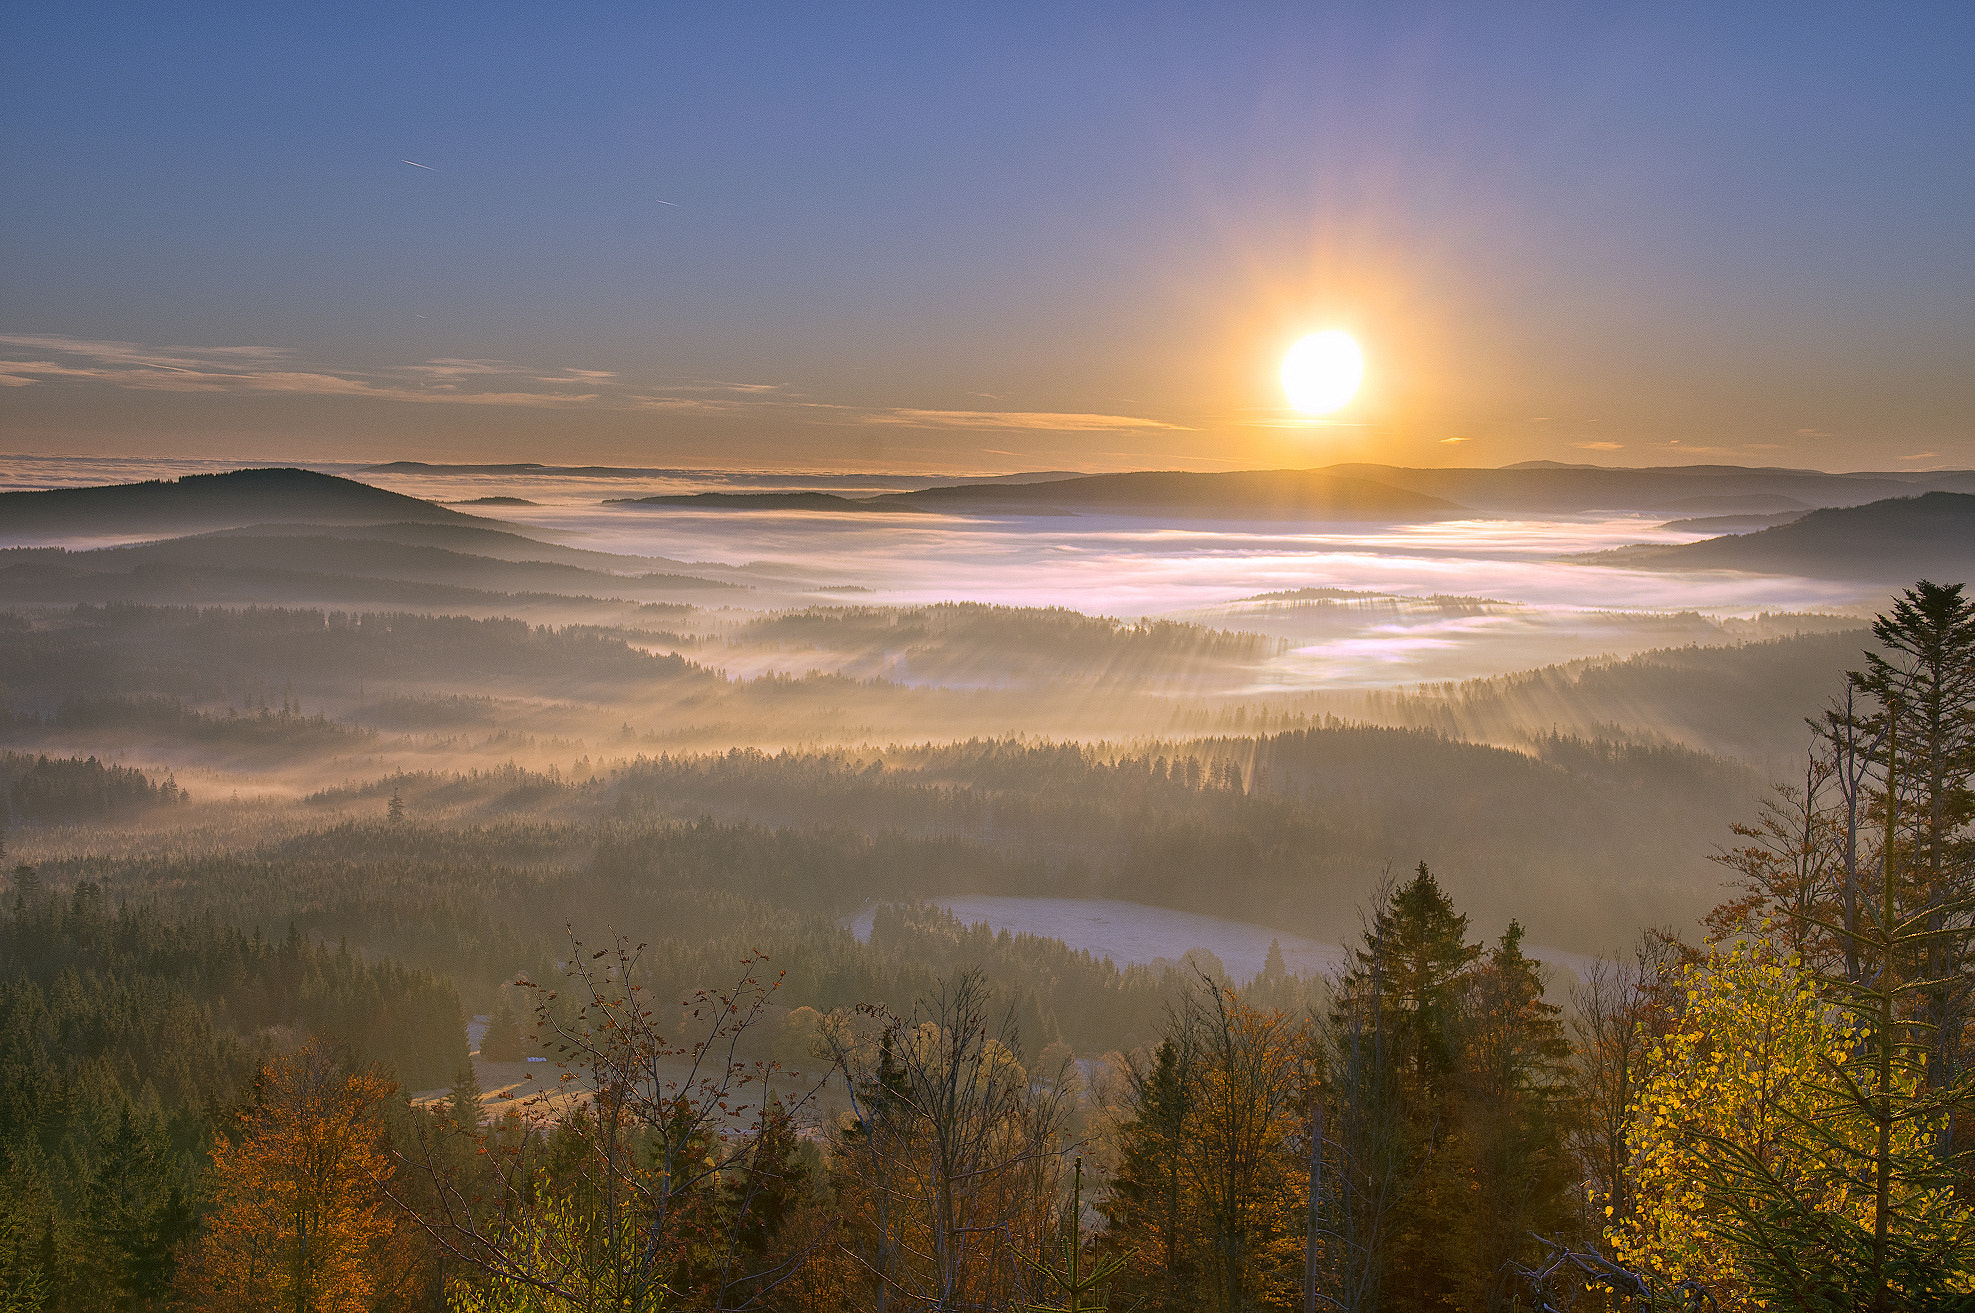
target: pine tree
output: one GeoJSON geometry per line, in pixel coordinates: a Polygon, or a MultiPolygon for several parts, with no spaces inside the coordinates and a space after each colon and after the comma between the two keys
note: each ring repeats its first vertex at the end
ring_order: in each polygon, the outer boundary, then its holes
{"type": "Polygon", "coordinates": [[[1133,1257],[1120,1288],[1145,1299],[1151,1309],[1193,1308],[1200,1277],[1199,1237],[1186,1158],[1194,1150],[1187,1131],[1193,1114],[1196,1061],[1185,1032],[1161,1040],[1149,1069],[1131,1071],[1130,1120],[1122,1127],[1119,1160],[1110,1190],[1099,1207],[1106,1220],[1108,1243],[1133,1257]]]}
{"type": "Polygon", "coordinates": [[[107,1267],[110,1287],[127,1306],[143,1307],[165,1296],[176,1270],[177,1248],[192,1237],[197,1221],[183,1185],[172,1179],[170,1149],[164,1126],[155,1118],[143,1123],[128,1106],[120,1111],[117,1128],[102,1147],[85,1206],[96,1261],[107,1267]]]}
{"type": "Polygon", "coordinates": [[[404,803],[400,792],[394,789],[388,803],[387,812],[387,822],[394,825],[403,821],[405,813],[404,803]]]}
{"type": "Polygon", "coordinates": [[[1272,938],[1261,975],[1263,980],[1272,984],[1278,983],[1286,979],[1288,974],[1285,958],[1278,939],[1272,938]]]}
{"type": "MultiPolygon", "coordinates": [[[[1466,941],[1469,918],[1457,912],[1423,861],[1410,881],[1396,889],[1374,915],[1354,967],[1341,984],[1341,1018],[1362,1001],[1372,1000],[1380,1015],[1350,1021],[1362,1030],[1369,1023],[1390,1047],[1389,1063],[1396,1082],[1399,1144],[1377,1150],[1397,1156],[1395,1178],[1379,1188],[1390,1190],[1390,1229],[1381,1238],[1383,1253],[1368,1260],[1382,1269],[1373,1276],[1382,1308],[1402,1310],[1440,1308],[1486,1279],[1480,1274],[1471,1184],[1476,1168],[1461,1068],[1465,998],[1471,970],[1484,949],[1466,941]]],[[[1369,1116],[1367,1129],[1383,1124],[1384,1113],[1369,1116]]]]}
{"type": "Polygon", "coordinates": [[[463,1061],[455,1077],[448,1096],[448,1114],[454,1126],[470,1132],[479,1130],[482,1120],[482,1091],[470,1057],[463,1061]]]}
{"type": "MultiPolygon", "coordinates": [[[[1891,806],[1906,819],[1888,831],[1899,848],[1903,914],[1924,916],[1918,960],[1900,967],[1908,979],[1929,981],[1922,993],[1922,1018],[1930,1034],[1926,1079],[1936,1089],[1956,1084],[1966,1067],[1963,1037],[1971,1019],[1971,982],[1965,967],[1975,881],[1969,858],[1969,830],[1975,819],[1975,603],[1963,597],[1963,585],[1940,586],[1922,579],[1874,622],[1873,634],[1887,653],[1866,652],[1866,669],[1850,673],[1852,686],[1878,704],[1866,727],[1878,736],[1877,758],[1897,782],[1896,790],[1882,787],[1876,809],[1883,817],[1891,806]]],[[[1956,1110],[1942,1129],[1940,1151],[1945,1159],[1970,1146],[1957,1145],[1957,1122],[1966,1114],[1956,1110]]]]}
{"type": "Polygon", "coordinates": [[[507,999],[503,997],[494,1016],[483,1033],[480,1050],[483,1059],[490,1062],[512,1062],[521,1060],[524,1055],[523,1040],[520,1025],[507,999]]]}
{"type": "Polygon", "coordinates": [[[1470,1207],[1476,1256],[1466,1306],[1508,1309],[1513,1293],[1504,1278],[1509,1262],[1537,1263],[1541,1253],[1534,1235],[1558,1233],[1571,1216],[1575,1168],[1566,1148],[1567,1117],[1563,1070],[1572,1050],[1560,1020],[1562,1009],[1545,1001],[1541,966],[1522,953],[1523,928],[1513,920],[1485,964],[1474,974],[1465,1028],[1467,1117],[1473,1148],[1474,1174],[1470,1207]]]}

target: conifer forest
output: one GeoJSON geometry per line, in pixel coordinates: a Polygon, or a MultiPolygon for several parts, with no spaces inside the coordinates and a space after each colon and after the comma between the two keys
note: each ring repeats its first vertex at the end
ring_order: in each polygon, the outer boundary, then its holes
{"type": "MultiPolygon", "coordinates": [[[[1765,794],[1729,757],[1551,733],[1513,752],[1467,746],[1437,732],[1340,723],[1092,746],[1004,738],[886,751],[630,752],[586,769],[399,769],[262,808],[205,800],[172,777],[86,757],[9,751],[10,885],[0,912],[0,1264],[7,1309],[1078,1310],[1938,1309],[1963,1306],[1975,1277],[1974,966],[1975,598],[1923,580],[1872,621],[1765,794]],[[1234,970],[1205,948],[1136,964],[955,915],[940,894],[1128,896],[1177,908],[1243,908],[1318,935],[1338,928],[1290,900],[1296,886],[1406,843],[1414,815],[1420,860],[1380,868],[1328,968],[1292,967],[1278,941],[1255,971],[1234,970]],[[1600,869],[1586,814],[1616,852],[1654,825],[1683,821],[1714,873],[1708,907],[1636,930],[1624,949],[1547,964],[1532,954],[1531,923],[1556,933],[1556,872],[1600,869]],[[1509,817],[1445,816],[1447,800],[1491,787],[1523,798],[1509,817]],[[1543,840],[1516,843],[1511,827],[1559,817],[1543,840]],[[1709,792],[1739,792],[1740,812],[1707,813],[1709,792]]],[[[258,704],[220,717],[152,702],[60,701],[55,715],[133,724],[295,762],[363,726],[258,704]]],[[[80,612],[11,629],[14,659],[81,647],[60,669],[132,662],[131,632],[153,672],[223,615],[80,612]]],[[[278,643],[297,619],[273,612],[230,641],[278,643]]]]}
{"type": "Polygon", "coordinates": [[[270,4],[23,0],[0,7],[0,1313],[1975,1313],[1975,2],[1627,5],[1372,0],[270,4]]]}

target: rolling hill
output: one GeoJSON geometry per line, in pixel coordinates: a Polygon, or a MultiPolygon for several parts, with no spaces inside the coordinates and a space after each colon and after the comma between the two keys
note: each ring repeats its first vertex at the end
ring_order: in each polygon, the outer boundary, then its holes
{"type": "Polygon", "coordinates": [[[942,487],[870,498],[871,507],[924,509],[963,513],[1049,513],[1166,514],[1375,521],[1458,518],[1470,513],[1465,506],[1437,497],[1364,479],[1311,470],[1213,472],[1151,471],[1086,476],[1038,484],[942,487]]]}
{"type": "Polygon", "coordinates": [[[767,510],[917,512],[923,512],[926,508],[876,503],[890,499],[855,498],[817,491],[737,493],[714,492],[662,495],[632,499],[608,499],[605,504],[673,507],[686,509],[763,511],[767,510]]]}
{"type": "Polygon", "coordinates": [[[1574,558],[1589,563],[1664,569],[1724,569],[1903,585],[1925,576],[1944,583],[1975,579],[1975,495],[1938,491],[1917,496],[1887,499],[1862,506],[1816,510],[1788,523],[1746,534],[1722,536],[1684,545],[1631,547],[1574,558]]]}
{"type": "Polygon", "coordinates": [[[1502,514],[1578,513],[1592,511],[1632,511],[1668,514],[1773,512],[1805,507],[1851,506],[1938,490],[1975,493],[1975,471],[1829,473],[1816,470],[1709,465],[1630,468],[1534,461],[1494,468],[1406,468],[1375,464],[1340,464],[1318,472],[1363,480],[1446,499],[1483,511],[1502,514]]]}
{"type": "Polygon", "coordinates": [[[425,501],[335,476],[297,468],[256,468],[130,484],[0,493],[0,544],[18,544],[62,538],[180,534],[274,522],[365,524],[400,522],[483,525],[491,522],[425,501]]]}

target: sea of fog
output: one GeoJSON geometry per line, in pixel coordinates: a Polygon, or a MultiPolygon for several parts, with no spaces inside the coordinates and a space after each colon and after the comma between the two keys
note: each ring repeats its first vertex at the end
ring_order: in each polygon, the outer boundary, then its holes
{"type": "MultiPolygon", "coordinates": [[[[1232,980],[1244,983],[1262,971],[1272,942],[1278,944],[1292,974],[1336,976],[1349,966],[1350,954],[1343,946],[1315,941],[1260,925],[1125,901],[1039,897],[964,896],[931,899],[968,925],[985,923],[995,930],[1059,939],[1072,949],[1125,966],[1177,961],[1195,948],[1212,952],[1232,980]]],[[[1538,947],[1524,950],[1547,965],[1583,977],[1593,961],[1585,955],[1538,947]]],[[[844,923],[861,942],[869,939],[875,917],[875,907],[867,907],[844,923]]]]}
{"type": "MultiPolygon", "coordinates": [[[[1023,606],[1054,606],[1129,619],[1160,617],[1272,635],[1285,649],[1245,674],[1245,693],[1407,685],[1504,673],[1558,661],[1727,639],[1711,622],[1768,613],[1859,614],[1875,600],[1849,585],[1795,577],[1714,571],[1671,573],[1558,562],[1558,557],[1631,543],[1691,541],[1699,535],[1668,531],[1652,518],[1629,514],[1530,519],[1496,518],[1379,526],[1092,515],[1004,516],[722,511],[611,505],[613,499],[714,490],[872,490],[872,477],[694,471],[579,477],[564,474],[380,472],[320,463],[315,467],[416,496],[455,503],[493,495],[524,498],[536,505],[466,508],[572,546],[693,563],[762,566],[786,582],[732,605],[901,605],[957,600],[1023,606]],[[1337,590],[1332,596],[1266,597],[1312,589],[1337,590]]],[[[0,489],[119,482],[235,467],[235,463],[0,457],[0,489]]],[[[942,477],[898,475],[882,481],[893,487],[932,486],[942,477]]],[[[791,661],[791,673],[828,666],[804,655],[791,661]]]]}

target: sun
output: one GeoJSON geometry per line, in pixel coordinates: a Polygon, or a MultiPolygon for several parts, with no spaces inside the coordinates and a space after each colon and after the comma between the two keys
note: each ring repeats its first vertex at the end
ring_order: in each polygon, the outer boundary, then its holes
{"type": "Polygon", "coordinates": [[[1296,342],[1285,355],[1281,368],[1281,381],[1289,402],[1294,409],[1310,415],[1328,414],[1345,406],[1358,391],[1364,372],[1364,358],[1358,343],[1343,330],[1328,330],[1309,335],[1296,342]]]}

